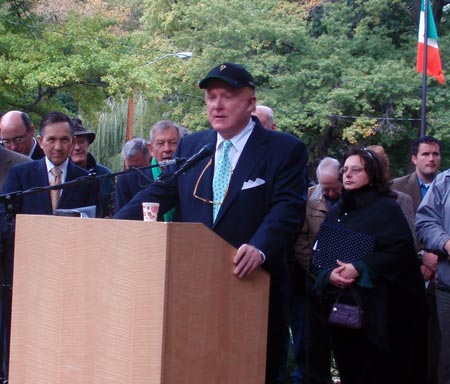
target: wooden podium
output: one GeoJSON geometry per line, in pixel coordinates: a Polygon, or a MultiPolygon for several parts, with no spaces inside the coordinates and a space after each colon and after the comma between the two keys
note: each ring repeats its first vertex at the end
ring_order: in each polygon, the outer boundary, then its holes
{"type": "Polygon", "coordinates": [[[247,279],[240,280],[233,275],[232,258],[236,250],[202,224],[146,222],[29,215],[17,215],[9,379],[9,384],[153,384],[210,384],[264,383],[269,289],[269,275],[262,270],[257,270],[247,279]]]}

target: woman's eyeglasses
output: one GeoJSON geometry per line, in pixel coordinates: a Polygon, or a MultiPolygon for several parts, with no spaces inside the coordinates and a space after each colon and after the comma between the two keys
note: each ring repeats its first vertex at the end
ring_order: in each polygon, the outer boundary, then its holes
{"type": "Polygon", "coordinates": [[[340,170],[341,175],[347,174],[350,173],[354,174],[358,174],[365,170],[365,169],[361,167],[357,167],[356,166],[352,167],[342,167],[340,170]]]}

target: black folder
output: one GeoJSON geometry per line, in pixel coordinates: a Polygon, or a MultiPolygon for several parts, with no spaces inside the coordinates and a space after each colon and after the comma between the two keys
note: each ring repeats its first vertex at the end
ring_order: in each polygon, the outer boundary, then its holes
{"type": "Polygon", "coordinates": [[[373,236],[324,223],[320,227],[313,249],[312,264],[321,269],[333,269],[337,267],[336,259],[346,263],[350,263],[359,260],[372,253],[375,241],[373,236]]]}

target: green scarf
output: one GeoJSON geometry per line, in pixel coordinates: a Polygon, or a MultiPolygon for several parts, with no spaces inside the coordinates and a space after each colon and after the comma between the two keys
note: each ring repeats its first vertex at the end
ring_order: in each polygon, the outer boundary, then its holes
{"type": "MultiPolygon", "coordinates": [[[[172,208],[172,209],[165,213],[164,216],[164,221],[167,222],[172,222],[175,209],[176,208],[172,208]]],[[[152,168],[152,173],[154,180],[158,180],[157,179],[160,175],[162,172],[161,168],[158,166],[156,166],[152,168]]],[[[151,162],[151,165],[157,165],[158,163],[156,159],[154,157],[151,162]]]]}

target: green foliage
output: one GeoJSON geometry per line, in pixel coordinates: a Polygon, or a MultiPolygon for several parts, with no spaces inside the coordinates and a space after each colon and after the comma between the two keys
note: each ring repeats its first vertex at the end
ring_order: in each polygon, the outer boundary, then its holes
{"type": "MultiPolygon", "coordinates": [[[[415,58],[417,35],[417,20],[412,20],[403,1],[374,0],[370,2],[364,1],[326,2],[309,10],[300,4],[286,1],[245,1],[229,0],[218,2],[191,1],[163,2],[151,2],[144,16],[145,29],[158,45],[173,51],[179,49],[195,51],[195,57],[184,66],[187,77],[180,77],[179,64],[163,63],[171,69],[159,77],[160,83],[165,83],[167,95],[183,91],[185,98],[182,106],[171,107],[169,113],[174,120],[183,121],[191,130],[203,129],[206,125],[202,103],[197,102],[201,95],[186,79],[200,79],[214,65],[226,60],[242,63],[253,73],[258,82],[258,102],[274,107],[279,128],[303,138],[310,148],[312,163],[327,154],[337,156],[351,143],[384,144],[401,174],[409,163],[409,141],[418,135],[421,101],[421,76],[415,72],[415,58]]],[[[438,136],[445,138],[449,120],[443,103],[447,90],[430,79],[431,92],[428,97],[428,114],[431,129],[438,136]]]]}
{"type": "MultiPolygon", "coordinates": [[[[422,76],[415,72],[418,18],[415,0],[362,0],[301,2],[268,0],[184,0],[132,1],[128,4],[130,17],[126,27],[118,30],[123,24],[106,14],[101,17],[71,14],[61,22],[33,13],[30,1],[15,2],[2,0],[0,8],[0,110],[15,108],[27,110],[38,116],[53,108],[80,115],[98,134],[93,150],[100,161],[114,168],[124,141],[128,97],[135,96],[134,134],[146,137],[150,126],[159,119],[172,119],[195,131],[208,128],[202,93],[196,84],[212,67],[224,61],[234,61],[246,66],[258,81],[258,102],[273,107],[279,128],[303,138],[309,148],[311,165],[325,155],[338,156],[351,143],[384,145],[398,174],[404,173],[409,163],[409,143],[419,134],[422,76]],[[183,62],[173,54],[182,51],[194,52],[192,59],[183,62]]],[[[427,132],[443,140],[445,149],[450,139],[448,101],[450,95],[447,87],[429,78],[427,102],[427,132]]],[[[444,70],[450,54],[450,28],[447,14],[436,8],[433,13],[444,15],[438,20],[441,54],[444,70]]],[[[109,0],[110,7],[121,4],[117,0],[109,0]]]]}
{"type": "MultiPolygon", "coordinates": [[[[67,106],[61,101],[65,98],[55,97],[60,93],[67,94],[77,107],[77,111],[87,115],[94,115],[101,106],[107,94],[117,92],[116,84],[106,82],[104,79],[128,73],[130,61],[121,51],[122,39],[108,32],[113,22],[96,17],[85,17],[75,14],[70,15],[64,23],[53,23],[38,17],[22,19],[22,16],[11,19],[11,13],[7,11],[0,15],[3,32],[0,36],[1,55],[0,60],[0,109],[5,110],[13,107],[32,112],[44,112],[55,108],[73,113],[73,106],[67,106]],[[128,68],[125,72],[122,68],[128,68]]],[[[122,93],[125,84],[129,86],[129,76],[119,76],[122,93]]]]}

